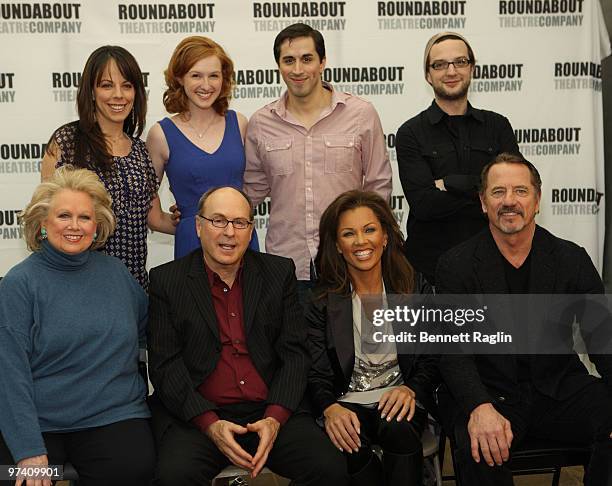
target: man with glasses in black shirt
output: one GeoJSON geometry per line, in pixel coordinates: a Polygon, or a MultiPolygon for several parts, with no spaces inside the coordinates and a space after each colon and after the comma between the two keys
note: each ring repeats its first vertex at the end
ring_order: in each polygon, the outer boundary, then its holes
{"type": "Polygon", "coordinates": [[[438,258],[444,252],[475,234],[487,225],[478,201],[478,182],[482,168],[501,152],[520,153],[511,125],[505,117],[494,112],[473,108],[468,101],[467,96],[475,61],[474,52],[465,38],[457,33],[443,32],[433,36],[426,45],[424,56],[425,78],[434,90],[435,98],[430,107],[402,125],[397,133],[396,146],[400,179],[410,209],[407,224],[406,255],[417,270],[423,273],[430,282],[434,284],[434,272],[438,258]]]}

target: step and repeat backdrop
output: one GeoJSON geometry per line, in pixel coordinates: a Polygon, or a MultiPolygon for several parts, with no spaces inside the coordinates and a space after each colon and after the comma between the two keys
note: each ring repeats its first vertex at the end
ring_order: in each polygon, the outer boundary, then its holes
{"type": "MultiPolygon", "coordinates": [[[[284,87],[274,62],[272,48],[275,35],[286,26],[299,21],[310,24],[326,37],[327,67],[322,77],[340,89],[372,101],[380,114],[395,174],[392,207],[403,229],[409,211],[396,173],[395,134],[399,125],[428,106],[433,95],[423,76],[422,53],[428,37],[441,30],[454,30],[468,37],[478,59],[469,93],[472,105],[505,114],[513,125],[522,153],[537,165],[544,180],[540,223],[559,236],[576,241],[587,249],[596,265],[601,269],[604,237],[604,189],[601,60],[610,54],[610,43],[598,0],[551,0],[285,1],[217,0],[211,2],[85,0],[57,2],[0,2],[0,276],[27,255],[17,218],[40,178],[40,161],[51,133],[60,125],[76,118],[75,102],[80,72],[90,52],[104,44],[122,45],[135,55],[143,71],[149,100],[147,128],[166,115],[161,101],[164,88],[163,72],[177,42],[189,35],[206,35],[223,45],[236,64],[236,86],[231,107],[249,117],[255,110],[279,97],[284,87]]],[[[172,237],[150,233],[149,267],[172,259],[172,237]]],[[[263,244],[270,203],[262,203],[257,209],[256,226],[263,244]]],[[[165,181],[160,192],[165,205],[171,204],[172,196],[165,181]]]]}

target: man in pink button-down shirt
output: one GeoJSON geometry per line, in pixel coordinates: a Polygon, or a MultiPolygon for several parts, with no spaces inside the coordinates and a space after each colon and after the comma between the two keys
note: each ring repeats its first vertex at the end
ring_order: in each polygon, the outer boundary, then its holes
{"type": "Polygon", "coordinates": [[[287,27],[277,35],[274,45],[275,58],[287,89],[280,99],[263,107],[254,114],[249,122],[245,147],[247,161],[243,186],[255,205],[271,195],[271,213],[266,238],[266,251],[294,259],[301,298],[314,279],[311,262],[315,259],[319,241],[318,230],[320,216],[327,206],[340,194],[348,190],[361,189],[374,191],[389,200],[392,187],[392,174],[380,119],[372,104],[358,97],[336,91],[320,78],[326,64],[324,40],[321,33],[304,24],[298,23],[287,27]]]}

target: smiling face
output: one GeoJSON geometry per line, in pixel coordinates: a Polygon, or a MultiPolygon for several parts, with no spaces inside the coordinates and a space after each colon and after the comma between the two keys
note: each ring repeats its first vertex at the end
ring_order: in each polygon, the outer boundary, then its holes
{"type": "Polygon", "coordinates": [[[535,216],[539,210],[540,195],[536,187],[532,184],[530,171],[526,166],[516,163],[500,163],[492,166],[488,174],[485,192],[480,197],[483,211],[486,212],[491,230],[494,233],[509,235],[515,234],[532,229],[535,225],[535,216]]]}
{"type": "MultiPolygon", "coordinates": [[[[449,65],[447,69],[439,70],[435,70],[431,67],[428,67],[426,78],[428,82],[432,85],[436,98],[451,101],[466,98],[471,80],[473,69],[473,63],[463,68],[456,68],[453,64],[449,65]]],[[[436,61],[453,61],[460,58],[469,58],[468,48],[462,40],[456,39],[448,39],[435,44],[431,49],[429,55],[429,66],[436,61]]]]}
{"type": "MultiPolygon", "coordinates": [[[[198,217],[196,228],[203,249],[205,261],[209,268],[220,275],[237,269],[250,241],[253,226],[249,225],[246,229],[235,229],[233,224],[229,223],[225,228],[214,227],[211,221],[198,217]]],[[[240,218],[251,220],[251,210],[247,201],[242,194],[232,188],[222,188],[211,194],[206,200],[200,215],[210,219],[217,217],[223,217],[228,220],[240,218]]]]}
{"type": "Polygon", "coordinates": [[[46,229],[49,243],[56,249],[67,254],[77,254],[87,250],[91,246],[96,229],[95,210],[92,198],[85,192],[63,189],[54,196],[51,202],[48,214],[41,226],[46,229]]]}
{"type": "Polygon", "coordinates": [[[114,59],[111,58],[103,70],[100,80],[93,89],[93,95],[95,100],[96,118],[101,127],[110,124],[120,124],[123,128],[123,122],[129,115],[133,106],[135,95],[135,89],[132,83],[124,78],[119,69],[114,59]]]}
{"type": "Polygon", "coordinates": [[[222,67],[221,62],[217,56],[209,56],[196,62],[184,76],[180,80],[188,100],[188,110],[192,111],[195,108],[205,109],[210,108],[217,99],[221,91],[223,83],[222,67]]]}
{"type": "Polygon", "coordinates": [[[321,75],[325,67],[325,59],[321,60],[318,55],[315,46],[314,40],[310,37],[296,37],[298,38],[288,39],[281,44],[278,64],[279,70],[283,79],[286,84],[290,96],[301,98],[305,98],[316,92],[322,86],[321,81],[321,75]]]}
{"type": "Polygon", "coordinates": [[[368,207],[363,206],[345,211],[340,215],[338,225],[336,240],[337,251],[342,255],[347,264],[348,272],[353,278],[359,272],[379,271],[382,275],[382,266],[381,259],[388,237],[375,213],[368,207]]]}

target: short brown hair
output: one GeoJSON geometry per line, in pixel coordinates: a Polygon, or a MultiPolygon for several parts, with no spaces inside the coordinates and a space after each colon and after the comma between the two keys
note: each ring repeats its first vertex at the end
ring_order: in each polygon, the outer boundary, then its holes
{"type": "Polygon", "coordinates": [[[277,35],[274,41],[273,50],[275,60],[277,64],[279,64],[281,47],[285,40],[291,40],[302,37],[308,37],[312,38],[320,63],[326,58],[326,51],[324,38],[319,31],[304,23],[296,23],[291,25],[290,25],[281,31],[277,35]]]}
{"type": "Polygon", "coordinates": [[[201,36],[191,36],[184,39],[177,45],[169,62],[168,67],[164,72],[167,88],[163,96],[163,103],[168,113],[182,113],[187,112],[188,100],[180,81],[199,60],[215,55],[220,61],[222,74],[222,85],[220,94],[213,104],[214,111],[223,116],[227,112],[233,88],[235,83],[234,76],[234,64],[221,46],[209,38],[201,36]]]}
{"type": "Polygon", "coordinates": [[[66,165],[57,169],[49,180],[38,185],[29,203],[20,215],[24,238],[29,249],[33,251],[41,250],[41,232],[42,222],[47,216],[54,197],[62,190],[68,190],[86,193],[91,197],[94,205],[97,236],[90,249],[96,249],[104,246],[108,238],[114,231],[116,223],[114,214],[111,208],[111,198],[101,181],[95,173],[86,169],[78,169],[70,165],[66,165]]]}
{"type": "Polygon", "coordinates": [[[532,163],[525,159],[519,154],[514,154],[505,152],[499,154],[483,168],[480,178],[480,187],[479,191],[482,196],[486,190],[488,181],[488,174],[491,168],[495,165],[503,163],[518,164],[527,167],[530,173],[531,183],[536,189],[538,194],[541,194],[541,190],[542,182],[541,177],[536,167],[532,163]]]}
{"type": "Polygon", "coordinates": [[[378,219],[383,230],[387,235],[387,244],[382,256],[382,271],[384,280],[390,284],[394,293],[412,293],[414,286],[414,270],[404,255],[403,250],[404,239],[397,222],[388,203],[375,192],[359,190],[352,190],[339,195],[327,208],[322,214],[319,225],[319,246],[315,261],[315,266],[321,283],[327,286],[329,292],[344,294],[349,293],[351,283],[346,261],[337,249],[337,234],[340,217],[344,212],[361,207],[366,207],[372,210],[378,219]]]}

